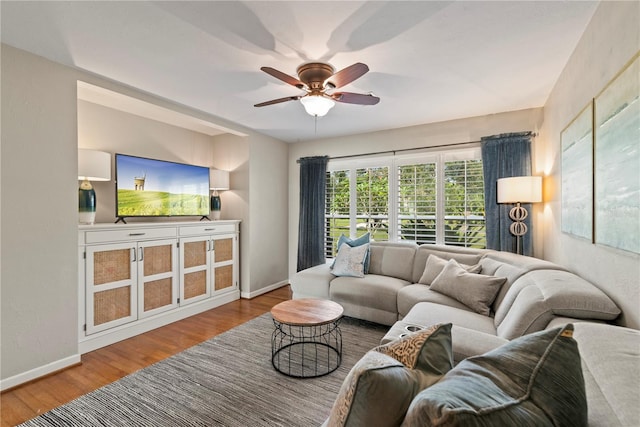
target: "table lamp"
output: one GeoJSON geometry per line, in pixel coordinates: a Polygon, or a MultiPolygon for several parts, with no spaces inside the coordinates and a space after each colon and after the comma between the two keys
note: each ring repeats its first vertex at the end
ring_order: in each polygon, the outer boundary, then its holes
{"type": "Polygon", "coordinates": [[[106,152],[84,149],[78,149],[78,179],[82,181],[78,191],[79,197],[79,223],[91,225],[95,223],[96,209],[96,195],[90,181],[111,181],[111,154],[106,152]]]}
{"type": "Polygon", "coordinates": [[[221,212],[221,200],[218,191],[229,190],[229,172],[224,170],[210,169],[210,190],[214,190],[211,196],[211,207],[212,216],[214,220],[219,220],[221,212]]]}

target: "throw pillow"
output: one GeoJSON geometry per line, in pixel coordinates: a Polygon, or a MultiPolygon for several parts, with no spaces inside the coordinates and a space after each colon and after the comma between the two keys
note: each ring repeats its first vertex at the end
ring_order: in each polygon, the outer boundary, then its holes
{"type": "MultiPolygon", "coordinates": [[[[368,232],[363,235],[355,239],[351,239],[343,234],[339,237],[337,245],[337,249],[339,252],[340,247],[345,243],[351,247],[355,247],[371,243],[370,242],[370,233],[368,232]]],[[[369,270],[370,258],[370,251],[368,251],[366,257],[364,267],[364,273],[367,274],[369,270]]],[[[334,261],[330,268],[334,268],[335,260],[334,261]]]]}
{"type": "Polygon", "coordinates": [[[562,328],[547,330],[523,336],[483,355],[467,358],[450,371],[436,384],[418,394],[408,410],[403,426],[410,427],[457,425],[472,426],[586,426],[588,422],[586,393],[578,345],[572,337],[573,325],[569,324],[562,328]]]}
{"type": "Polygon", "coordinates": [[[332,274],[336,276],[364,277],[364,264],[366,256],[369,250],[369,244],[354,247],[344,244],[339,249],[333,266],[332,274]]]}
{"type": "Polygon", "coordinates": [[[378,347],[365,354],[350,371],[342,385],[329,417],[325,425],[333,427],[354,426],[400,426],[412,399],[422,390],[438,381],[453,365],[451,342],[451,324],[439,324],[408,335],[383,346],[378,347]]]}
{"type": "MultiPolygon", "coordinates": [[[[430,285],[433,281],[442,271],[447,264],[448,260],[442,258],[432,254],[428,256],[424,271],[418,283],[426,285],[430,285]]],[[[480,273],[482,267],[479,263],[474,265],[468,265],[460,263],[460,265],[467,271],[471,273],[480,273]]]]}
{"type": "Polygon", "coordinates": [[[502,285],[506,282],[505,278],[469,273],[452,258],[447,263],[443,270],[433,281],[430,286],[431,290],[447,295],[459,301],[478,313],[488,316],[490,313],[490,307],[498,293],[502,285]]]}

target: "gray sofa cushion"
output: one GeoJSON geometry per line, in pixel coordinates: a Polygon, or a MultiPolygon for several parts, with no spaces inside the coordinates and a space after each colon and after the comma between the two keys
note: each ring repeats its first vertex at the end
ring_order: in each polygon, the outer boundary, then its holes
{"type": "Polygon", "coordinates": [[[480,355],[495,349],[508,342],[507,340],[492,334],[485,333],[475,330],[454,325],[451,332],[452,336],[452,347],[455,364],[469,357],[480,355]]]}
{"type": "Polygon", "coordinates": [[[399,289],[397,297],[397,306],[398,314],[400,318],[404,317],[413,307],[415,305],[420,302],[432,302],[469,311],[472,310],[462,303],[444,294],[430,290],[428,286],[420,284],[412,284],[399,289]]]}
{"type": "Polygon", "coordinates": [[[512,339],[525,334],[545,328],[554,317],[561,316],[576,318],[610,320],[614,319],[620,314],[620,310],[612,300],[603,292],[587,281],[569,272],[558,270],[541,270],[528,273],[513,284],[500,309],[505,311],[502,322],[498,323],[498,312],[495,317],[497,333],[503,338],[512,339]]]}
{"type": "Polygon", "coordinates": [[[492,318],[474,312],[467,309],[462,309],[431,302],[421,302],[415,305],[402,320],[409,323],[427,326],[438,323],[451,323],[456,326],[460,326],[490,334],[496,335],[496,331],[493,322],[492,318]]]}
{"type": "Polygon", "coordinates": [[[467,426],[586,426],[588,417],[587,402],[578,346],[572,337],[573,325],[527,335],[482,355],[469,358],[463,361],[445,375],[439,382],[419,393],[413,401],[403,422],[403,426],[456,425],[467,426]]]}
{"type": "Polygon", "coordinates": [[[374,274],[388,276],[405,280],[408,282],[412,282],[412,277],[414,258],[418,246],[414,243],[398,243],[382,242],[378,243],[374,242],[370,244],[370,260],[369,273],[374,274]]]}
{"type": "Polygon", "coordinates": [[[583,322],[574,324],[574,337],[578,344],[582,360],[582,365],[586,386],[586,392],[589,405],[589,427],[634,426],[640,426],[640,363],[640,331],[611,325],[583,322]]]}
{"type": "Polygon", "coordinates": [[[395,313],[397,312],[397,293],[403,287],[409,284],[407,281],[392,277],[373,274],[368,274],[364,278],[342,277],[338,277],[332,280],[329,293],[332,300],[339,303],[345,302],[395,313]]]}

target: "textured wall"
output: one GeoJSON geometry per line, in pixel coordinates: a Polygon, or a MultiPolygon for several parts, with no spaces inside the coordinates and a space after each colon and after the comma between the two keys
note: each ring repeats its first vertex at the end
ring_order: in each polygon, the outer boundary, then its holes
{"type": "Polygon", "coordinates": [[[544,222],[546,224],[544,238],[544,258],[566,266],[597,285],[610,295],[623,310],[624,314],[619,323],[638,329],[640,324],[640,255],[595,244],[561,233],[561,148],[560,133],[579,112],[590,102],[640,49],[640,2],[601,2],[585,32],[557,82],[544,108],[544,125],[541,130],[541,141],[545,142],[536,163],[537,169],[546,174],[544,222]]]}
{"type": "Polygon", "coordinates": [[[66,68],[46,60],[3,45],[2,50],[2,136],[1,192],[2,196],[1,233],[2,268],[1,273],[1,375],[3,379],[52,363],[67,364],[77,362],[74,357],[77,353],[77,170],[76,80],[66,68]]]}

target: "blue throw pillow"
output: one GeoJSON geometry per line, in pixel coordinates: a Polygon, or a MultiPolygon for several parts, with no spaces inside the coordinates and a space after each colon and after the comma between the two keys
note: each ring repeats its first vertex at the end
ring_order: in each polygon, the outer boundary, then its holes
{"type": "MultiPolygon", "coordinates": [[[[336,250],[339,251],[341,244],[345,243],[351,247],[355,247],[371,243],[370,242],[370,233],[368,232],[363,235],[355,239],[347,238],[343,233],[339,238],[336,250]]],[[[364,274],[367,274],[369,270],[370,256],[370,248],[366,254],[364,262],[364,274]]],[[[331,266],[332,270],[335,264],[335,263],[335,259],[331,266]]]]}
{"type": "Polygon", "coordinates": [[[450,426],[485,427],[502,426],[586,426],[588,422],[587,400],[579,350],[576,342],[572,337],[573,325],[569,324],[561,328],[546,330],[520,337],[498,348],[483,355],[467,358],[445,374],[439,382],[419,393],[412,402],[401,427],[450,426]]]}

